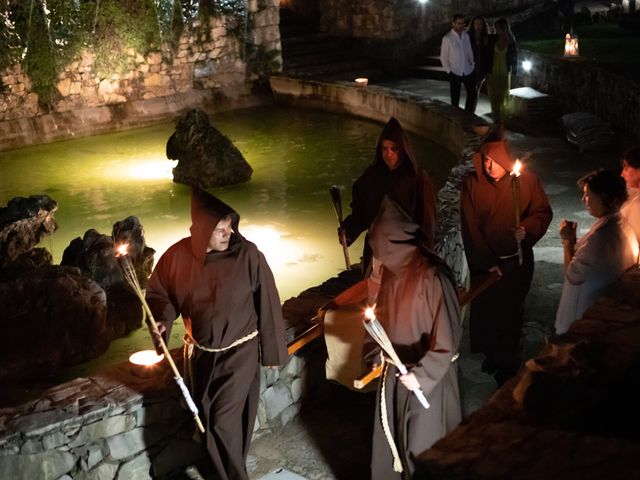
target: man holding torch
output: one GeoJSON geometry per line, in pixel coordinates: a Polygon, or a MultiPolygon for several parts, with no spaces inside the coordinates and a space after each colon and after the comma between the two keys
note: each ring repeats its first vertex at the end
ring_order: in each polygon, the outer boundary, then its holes
{"type": "Polygon", "coordinates": [[[530,286],[534,269],[533,246],[545,233],[552,218],[552,211],[541,183],[536,175],[521,164],[521,171],[513,171],[516,163],[509,151],[506,141],[496,137],[490,137],[473,157],[474,170],[462,183],[460,209],[462,234],[467,260],[471,274],[471,288],[478,286],[489,272],[497,272],[501,279],[471,304],[470,325],[471,350],[475,353],[480,352],[486,356],[482,366],[483,371],[494,375],[499,386],[514,375],[520,367],[519,344],[522,327],[524,302],[530,286]]]}
{"type": "Polygon", "coordinates": [[[462,331],[457,293],[453,276],[447,265],[428,246],[424,234],[417,223],[393,201],[385,196],[369,233],[369,241],[376,264],[381,263],[380,280],[375,307],[363,313],[363,321],[376,324],[370,344],[370,358],[383,348],[384,367],[379,384],[373,435],[371,473],[374,480],[385,480],[413,478],[416,457],[456,426],[462,418],[455,361],[462,331]]]}
{"type": "MultiPolygon", "coordinates": [[[[423,230],[430,247],[433,247],[435,235],[437,215],[436,210],[436,193],[432,182],[426,171],[419,165],[411,147],[408,136],[396,118],[391,117],[380,134],[376,148],[375,160],[365,170],[355,182],[352,189],[351,212],[344,220],[342,227],[338,229],[338,235],[341,245],[345,239],[348,246],[354,242],[362,232],[368,230],[379,209],[383,197],[387,195],[406,211],[423,230]]],[[[362,265],[363,273],[366,276],[370,267],[371,255],[370,247],[365,239],[362,265]]]]}
{"type": "Polygon", "coordinates": [[[193,188],[191,203],[191,235],[172,245],[160,259],[148,283],[146,298],[161,333],[168,339],[174,319],[182,315],[186,331],[185,339],[186,367],[191,369],[195,402],[199,403],[205,419],[206,445],[217,479],[248,479],[245,463],[252,435],[259,398],[260,366],[279,366],[287,360],[285,333],[280,301],[272,273],[262,253],[238,232],[239,215],[226,204],[204,191],[193,188]]]}

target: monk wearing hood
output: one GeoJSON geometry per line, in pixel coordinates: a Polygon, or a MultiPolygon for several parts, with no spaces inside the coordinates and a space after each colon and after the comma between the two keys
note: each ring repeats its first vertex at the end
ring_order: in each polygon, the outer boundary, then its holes
{"type": "Polygon", "coordinates": [[[408,374],[398,376],[397,366],[385,361],[378,392],[374,427],[371,471],[373,480],[411,479],[414,473],[416,457],[456,426],[462,418],[455,361],[462,332],[458,299],[453,275],[445,263],[428,246],[418,224],[386,195],[382,200],[380,210],[370,229],[369,241],[376,264],[382,264],[375,313],[400,359],[408,369],[408,374]],[[430,408],[425,409],[412,391],[420,387],[430,404],[430,408]]]}
{"type": "Polygon", "coordinates": [[[470,325],[471,350],[475,353],[482,352],[486,357],[482,367],[483,371],[494,375],[499,387],[516,373],[520,367],[519,344],[522,328],[524,302],[530,286],[534,269],[533,246],[546,232],[552,217],[552,211],[541,183],[535,174],[524,167],[519,178],[519,211],[520,227],[516,228],[511,172],[515,163],[504,140],[496,139],[483,144],[473,158],[474,170],[463,182],[461,192],[461,228],[466,257],[471,273],[471,288],[477,286],[490,271],[498,273],[501,279],[471,304],[470,325]],[[518,241],[521,242],[523,261],[519,266],[518,241]]]}
{"type": "MultiPolygon", "coordinates": [[[[387,195],[403,209],[423,230],[429,247],[433,247],[436,228],[436,196],[434,187],[426,171],[418,165],[406,134],[398,121],[392,117],[382,130],[377,144],[375,161],[362,174],[353,185],[351,205],[352,213],[344,219],[344,231],[339,230],[339,238],[344,232],[348,245],[354,242],[364,230],[368,230],[379,209],[383,196],[387,195]]],[[[363,257],[363,272],[367,272],[370,262],[371,253],[367,242],[365,241],[363,257]]]]}
{"type": "Polygon", "coordinates": [[[206,446],[218,479],[248,479],[245,463],[254,426],[259,397],[259,365],[274,366],[283,364],[287,358],[284,324],[280,301],[272,273],[262,253],[238,232],[239,215],[226,204],[204,191],[194,188],[192,192],[191,211],[192,220],[191,235],[172,245],[160,259],[148,283],[146,298],[163,335],[169,336],[173,321],[181,314],[185,325],[185,351],[190,352],[186,365],[191,371],[194,398],[205,416],[206,446]]]}

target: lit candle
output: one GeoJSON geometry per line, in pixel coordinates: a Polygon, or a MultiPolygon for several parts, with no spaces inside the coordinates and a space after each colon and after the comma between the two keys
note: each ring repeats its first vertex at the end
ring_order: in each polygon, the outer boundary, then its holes
{"type": "Polygon", "coordinates": [[[356,78],[355,81],[356,85],[359,86],[364,87],[368,85],[368,78],[362,77],[358,78],[356,78]]]}

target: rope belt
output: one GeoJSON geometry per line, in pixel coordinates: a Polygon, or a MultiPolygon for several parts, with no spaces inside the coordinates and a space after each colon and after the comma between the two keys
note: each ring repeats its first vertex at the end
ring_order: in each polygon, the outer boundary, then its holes
{"type": "MultiPolygon", "coordinates": [[[[381,354],[382,366],[382,374],[380,407],[382,427],[385,437],[390,448],[393,459],[393,468],[395,472],[402,473],[403,469],[398,450],[390,430],[386,400],[386,375],[390,364],[395,365],[392,360],[381,354]]],[[[459,353],[455,353],[451,359],[451,363],[454,363],[459,357],[459,353]]]]}
{"type": "Polygon", "coordinates": [[[190,361],[193,355],[194,348],[198,348],[200,350],[208,352],[223,352],[229,350],[247,342],[258,336],[258,330],[256,329],[250,333],[236,340],[228,346],[217,348],[213,348],[205,347],[199,344],[186,332],[183,340],[184,344],[183,349],[184,378],[188,380],[192,393],[194,390],[193,385],[192,370],[190,361]]]}

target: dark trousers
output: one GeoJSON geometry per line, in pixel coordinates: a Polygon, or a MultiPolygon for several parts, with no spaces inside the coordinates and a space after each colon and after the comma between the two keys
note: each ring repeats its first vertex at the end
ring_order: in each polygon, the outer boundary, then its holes
{"type": "MultiPolygon", "coordinates": [[[[533,255],[531,249],[525,249],[523,266],[519,266],[516,258],[501,262],[499,266],[503,273],[502,278],[488,290],[472,302],[470,316],[470,339],[472,352],[486,354],[488,363],[496,369],[495,377],[499,385],[516,374],[520,366],[519,344],[522,330],[524,307],[524,302],[530,286],[533,274],[533,255]]],[[[478,277],[472,272],[471,282],[473,288],[478,281],[478,277]]]]}
{"type": "Polygon", "coordinates": [[[475,111],[477,101],[476,80],[474,74],[459,76],[451,72],[449,74],[450,90],[451,104],[457,107],[459,106],[461,84],[465,84],[466,95],[465,110],[472,113],[475,111]]]}

